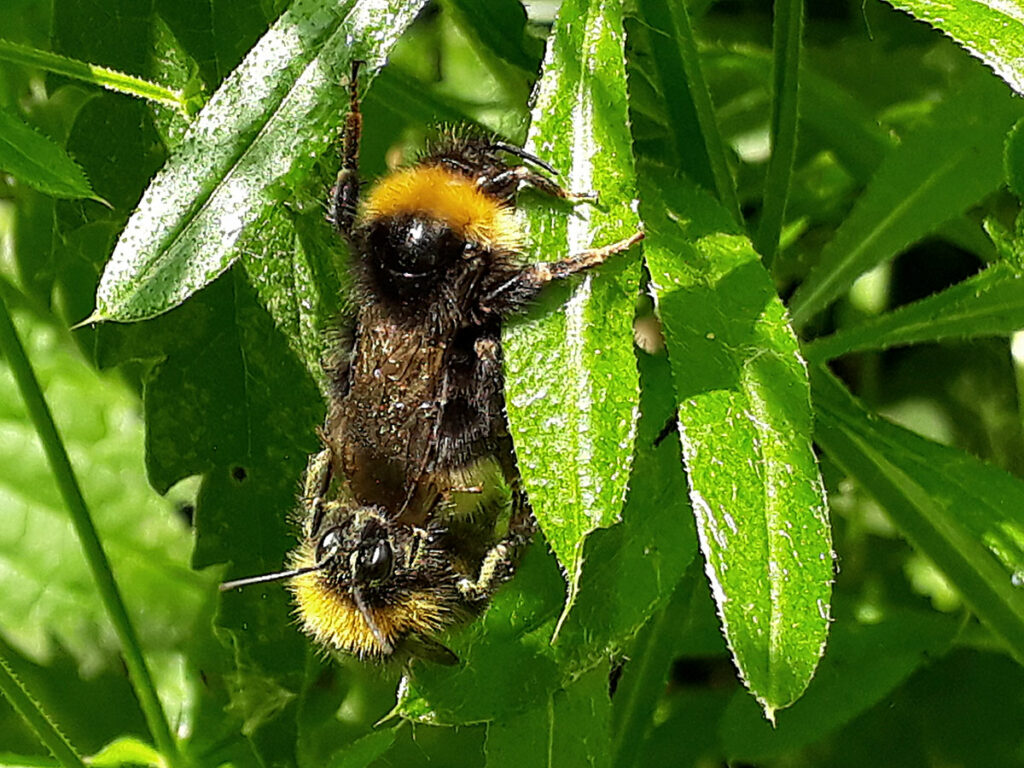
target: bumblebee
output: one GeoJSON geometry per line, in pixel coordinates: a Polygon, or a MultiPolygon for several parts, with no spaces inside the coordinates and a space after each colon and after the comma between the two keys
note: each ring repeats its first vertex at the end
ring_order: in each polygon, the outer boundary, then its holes
{"type": "Polygon", "coordinates": [[[595,266],[640,241],[642,235],[553,262],[523,264],[524,235],[515,210],[516,192],[526,185],[571,202],[594,197],[569,193],[541,172],[555,174],[548,164],[518,147],[467,131],[447,130],[413,164],[383,176],[363,198],[357,164],[361,131],[356,61],[349,84],[350,107],[343,131],[342,168],[330,193],[328,219],[349,244],[358,310],[349,345],[339,345],[325,366],[330,382],[328,417],[321,436],[326,448],[311,460],[303,500],[304,540],[291,558],[289,571],[226,584],[224,588],[288,577],[304,630],[325,646],[372,659],[390,659],[400,648],[439,661],[454,662],[454,655],[431,637],[442,629],[482,609],[497,587],[511,576],[519,553],[529,539],[535,524],[520,485],[505,418],[501,347],[501,321],[533,299],[545,284],[595,266]]]}
{"type": "Polygon", "coordinates": [[[460,513],[455,504],[438,499],[433,514],[422,528],[404,523],[384,507],[358,504],[348,495],[342,482],[331,499],[326,496],[331,489],[331,453],[328,449],[310,457],[300,511],[303,535],[301,545],[291,554],[287,570],[221,584],[222,590],[288,578],[303,629],[323,646],[374,661],[413,656],[444,664],[456,664],[457,656],[431,637],[446,627],[479,613],[498,584],[510,578],[519,552],[532,535],[532,520],[522,494],[498,483],[472,515],[460,513]]]}

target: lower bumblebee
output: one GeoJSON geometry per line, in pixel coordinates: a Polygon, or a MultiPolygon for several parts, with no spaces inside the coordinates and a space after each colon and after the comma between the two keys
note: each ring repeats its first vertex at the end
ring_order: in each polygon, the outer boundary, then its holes
{"type": "Polygon", "coordinates": [[[303,532],[301,544],[290,555],[287,571],[222,583],[221,590],[288,578],[303,630],[325,647],[374,661],[411,656],[454,665],[458,657],[432,637],[442,630],[481,611],[496,587],[511,577],[518,555],[532,533],[532,519],[522,494],[498,482],[487,490],[473,488],[473,510],[461,509],[457,500],[437,498],[425,527],[406,524],[382,507],[362,506],[344,494],[327,497],[332,488],[329,449],[310,457],[301,508],[303,532]]]}
{"type": "Polygon", "coordinates": [[[323,451],[311,459],[302,506],[303,542],[291,556],[289,571],[224,584],[224,588],[281,578],[289,578],[302,628],[324,646],[380,661],[403,650],[444,663],[456,658],[432,637],[461,619],[480,611],[498,586],[509,577],[535,526],[519,480],[506,423],[501,348],[501,320],[527,304],[546,284],[593,267],[642,239],[641,235],[551,262],[525,263],[521,252],[525,239],[515,208],[517,190],[526,185],[562,199],[583,200],[594,196],[570,194],[541,172],[555,173],[549,165],[518,147],[467,132],[448,131],[416,162],[383,176],[363,197],[357,168],[361,123],[357,85],[358,63],[353,64],[343,142],[342,167],[330,198],[328,219],[349,243],[357,309],[350,345],[337,345],[326,366],[331,385],[323,451]]]}

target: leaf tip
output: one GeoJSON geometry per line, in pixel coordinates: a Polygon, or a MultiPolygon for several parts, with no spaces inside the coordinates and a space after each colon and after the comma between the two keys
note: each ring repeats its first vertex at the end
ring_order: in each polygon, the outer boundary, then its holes
{"type": "Polygon", "coordinates": [[[102,314],[99,309],[95,309],[89,316],[69,328],[73,331],[87,326],[95,325],[110,319],[102,314]]]}

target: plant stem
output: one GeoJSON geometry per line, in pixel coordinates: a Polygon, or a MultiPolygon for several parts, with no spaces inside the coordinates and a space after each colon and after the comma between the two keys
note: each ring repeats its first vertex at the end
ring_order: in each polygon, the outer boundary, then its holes
{"type": "Polygon", "coordinates": [[[38,68],[105,88],[112,91],[152,101],[171,108],[188,118],[189,113],[182,93],[138,77],[108,68],[0,39],[0,60],[38,68]]]}
{"type": "Polygon", "coordinates": [[[5,302],[0,294],[0,351],[9,364],[52,469],[60,492],[65,502],[106,610],[118,636],[129,675],[153,738],[170,766],[180,766],[182,761],[161,706],[150,673],[143,657],[138,639],[129,619],[114,577],[50,411],[13,324],[5,302]]]}

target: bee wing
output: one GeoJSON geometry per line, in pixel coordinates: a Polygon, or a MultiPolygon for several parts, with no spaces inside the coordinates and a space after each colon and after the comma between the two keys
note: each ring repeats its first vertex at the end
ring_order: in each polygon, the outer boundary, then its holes
{"type": "Polygon", "coordinates": [[[403,648],[408,651],[415,658],[446,666],[456,666],[459,662],[459,658],[454,652],[436,640],[420,634],[411,634],[403,641],[403,648]]]}

